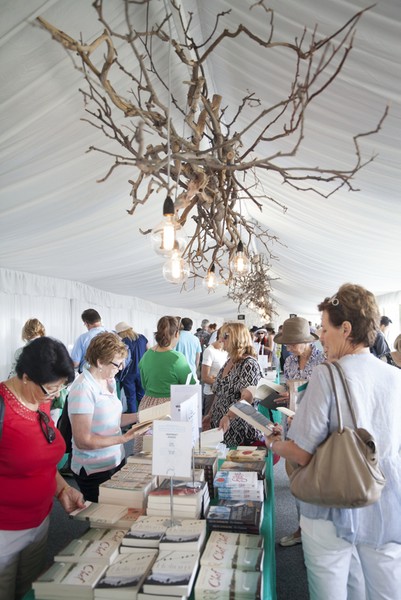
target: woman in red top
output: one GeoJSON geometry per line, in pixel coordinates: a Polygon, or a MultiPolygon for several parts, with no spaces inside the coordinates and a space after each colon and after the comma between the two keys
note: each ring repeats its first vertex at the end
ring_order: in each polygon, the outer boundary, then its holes
{"type": "Polygon", "coordinates": [[[84,506],[82,494],[74,488],[68,486],[57,470],[57,465],[65,451],[65,443],[50,417],[51,400],[75,378],[73,364],[66,348],[61,342],[47,337],[41,337],[33,341],[23,349],[16,366],[16,376],[0,384],[0,402],[4,403],[4,418],[0,441],[0,598],[21,599],[30,588],[32,583],[44,568],[49,520],[54,496],[58,499],[67,513],[84,506]]]}

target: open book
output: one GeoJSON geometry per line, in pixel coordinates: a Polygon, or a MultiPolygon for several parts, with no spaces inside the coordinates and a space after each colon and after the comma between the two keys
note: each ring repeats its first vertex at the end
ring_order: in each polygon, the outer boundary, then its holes
{"type": "Polygon", "coordinates": [[[296,413],[292,410],[288,408],[284,407],[279,407],[276,409],[288,417],[293,417],[295,414],[296,413]]]}
{"type": "Polygon", "coordinates": [[[273,423],[266,417],[259,412],[250,404],[246,400],[241,400],[230,406],[230,411],[247,422],[256,429],[261,432],[266,436],[272,435],[273,427],[273,423]]]}
{"type": "Polygon", "coordinates": [[[254,393],[255,400],[259,400],[260,404],[265,407],[272,410],[277,409],[278,404],[274,401],[282,395],[286,393],[286,387],[282,385],[266,379],[262,378],[259,382],[254,393]]]}
{"type": "Polygon", "coordinates": [[[169,418],[171,414],[171,402],[169,401],[162,404],[147,408],[148,409],[139,410],[138,415],[138,420],[140,424],[150,423],[156,420],[160,419],[169,418]]]}

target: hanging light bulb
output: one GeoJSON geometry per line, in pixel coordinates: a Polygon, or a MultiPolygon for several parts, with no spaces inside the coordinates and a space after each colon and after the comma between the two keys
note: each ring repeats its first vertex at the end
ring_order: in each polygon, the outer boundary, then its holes
{"type": "Polygon", "coordinates": [[[169,256],[172,252],[175,246],[175,243],[178,242],[178,248],[182,251],[185,245],[185,237],[180,224],[176,221],[174,203],[171,197],[167,196],[163,205],[163,219],[156,227],[152,229],[151,239],[152,249],[158,254],[164,256],[169,256]]]}
{"type": "Polygon", "coordinates": [[[250,269],[250,263],[244,248],[242,241],[240,240],[238,244],[236,252],[234,256],[230,262],[230,267],[231,273],[235,276],[242,276],[248,274],[250,269]]]}
{"type": "Polygon", "coordinates": [[[217,277],[215,273],[215,266],[216,265],[212,264],[207,273],[206,277],[203,279],[202,284],[205,289],[209,291],[215,290],[218,285],[218,282],[217,277]]]}
{"type": "Polygon", "coordinates": [[[177,243],[176,242],[174,249],[173,249],[169,258],[163,265],[163,276],[168,282],[177,284],[185,282],[189,274],[189,268],[186,262],[182,257],[177,243]]]}

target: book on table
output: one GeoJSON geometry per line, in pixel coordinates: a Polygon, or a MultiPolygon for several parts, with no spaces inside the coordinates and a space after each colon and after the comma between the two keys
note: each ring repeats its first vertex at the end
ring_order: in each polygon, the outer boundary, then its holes
{"type": "Polygon", "coordinates": [[[240,471],[218,470],[214,479],[214,486],[218,488],[252,489],[256,491],[258,480],[257,473],[252,471],[248,472],[244,471],[240,471]]]}
{"type": "Polygon", "coordinates": [[[222,568],[235,569],[246,571],[258,571],[262,569],[263,559],[263,548],[259,547],[249,548],[237,545],[225,544],[220,541],[208,541],[202,554],[200,562],[201,566],[206,566],[222,568]]]}
{"type": "Polygon", "coordinates": [[[217,471],[217,467],[218,461],[217,456],[207,456],[200,454],[195,454],[194,459],[194,465],[195,469],[203,469],[206,481],[208,486],[210,498],[214,498],[214,487],[213,483],[214,477],[217,471]]]}
{"type": "Polygon", "coordinates": [[[95,526],[99,526],[99,524],[108,525],[114,524],[126,514],[130,506],[122,506],[114,504],[94,503],[87,501],[86,500],[84,508],[77,509],[69,514],[69,517],[79,520],[88,521],[95,526]]]}
{"type": "Polygon", "coordinates": [[[244,500],[233,500],[221,499],[215,504],[210,506],[206,518],[207,524],[210,530],[223,530],[256,534],[260,534],[260,529],[263,517],[263,509],[264,503],[260,501],[244,500]]]}
{"type": "Polygon", "coordinates": [[[239,533],[224,531],[211,531],[210,536],[209,534],[208,542],[213,543],[220,543],[225,546],[226,545],[238,545],[249,548],[261,548],[264,544],[264,540],[262,535],[258,534],[253,534],[239,533]]]}
{"type": "Polygon", "coordinates": [[[229,487],[224,487],[224,486],[216,488],[218,497],[220,499],[245,500],[264,501],[265,495],[265,481],[257,479],[257,487],[253,489],[229,487]]]}
{"type": "Polygon", "coordinates": [[[265,480],[266,465],[266,461],[241,462],[237,462],[226,460],[220,465],[220,471],[232,471],[236,472],[240,471],[249,472],[256,472],[259,480],[265,480]]]}
{"type": "Polygon", "coordinates": [[[109,564],[115,559],[119,552],[120,540],[104,539],[93,540],[80,538],[73,540],[53,557],[55,562],[64,562],[75,563],[79,562],[94,563],[102,563],[109,564]]]}
{"type": "Polygon", "coordinates": [[[113,541],[117,541],[120,543],[125,534],[128,532],[129,528],[96,528],[90,527],[87,531],[82,534],[79,539],[84,540],[88,540],[92,541],[105,539],[113,541]]]}
{"type": "Polygon", "coordinates": [[[172,402],[168,401],[164,403],[144,409],[138,411],[138,418],[139,424],[144,424],[151,423],[155,420],[169,418],[171,414],[171,403],[172,402]]]}
{"type": "Polygon", "coordinates": [[[182,519],[180,523],[168,527],[160,540],[159,549],[163,550],[200,551],[203,547],[206,537],[206,521],[203,519],[182,519]]]}
{"type": "Polygon", "coordinates": [[[226,456],[226,460],[229,461],[241,463],[255,462],[260,461],[265,461],[267,452],[267,448],[263,447],[239,446],[235,449],[230,449],[226,456]]]}
{"type": "Polygon", "coordinates": [[[190,596],[199,563],[199,553],[176,550],[159,551],[158,556],[143,584],[143,592],[146,594],[160,594],[161,599],[165,596],[190,596]]]}
{"type": "MultiPolygon", "coordinates": [[[[210,504],[210,499],[206,482],[200,482],[193,487],[189,482],[185,482],[174,480],[172,490],[173,500],[173,509],[175,517],[194,518],[200,518],[206,508],[210,504]]],[[[147,514],[159,515],[169,515],[171,508],[171,484],[170,480],[166,479],[156,488],[149,493],[148,497],[147,514]]]]}
{"type": "Polygon", "coordinates": [[[135,599],[138,592],[158,555],[157,549],[131,549],[130,553],[119,555],[114,562],[110,565],[97,583],[94,589],[94,600],[130,600],[135,599]]]}
{"type": "Polygon", "coordinates": [[[138,520],[132,526],[130,530],[126,533],[121,542],[122,546],[137,547],[143,547],[158,548],[160,541],[167,529],[166,518],[164,517],[143,516],[138,518],[138,520]]]}
{"type": "Polygon", "coordinates": [[[195,586],[195,596],[196,600],[231,600],[232,597],[238,600],[263,600],[263,580],[261,572],[244,571],[233,569],[225,569],[219,567],[201,566],[195,586]]]}
{"type": "Polygon", "coordinates": [[[35,597],[39,599],[41,598],[54,599],[62,597],[69,598],[78,598],[91,600],[94,596],[93,589],[101,577],[108,567],[107,563],[94,563],[90,562],[70,563],[62,563],[57,562],[52,565],[33,582],[32,587],[35,593],[35,597]]]}
{"type": "Polygon", "coordinates": [[[152,469],[151,462],[144,462],[140,462],[130,463],[126,463],[121,469],[112,475],[111,479],[125,479],[129,480],[133,479],[135,480],[140,478],[141,474],[152,474],[152,469]]]}
{"type": "Polygon", "coordinates": [[[126,465],[124,466],[130,466],[134,464],[147,464],[151,466],[152,464],[152,453],[150,452],[143,452],[143,451],[133,455],[129,455],[126,460],[126,465]]]}
{"type": "Polygon", "coordinates": [[[272,435],[274,424],[266,417],[255,408],[255,407],[244,400],[241,400],[230,406],[230,411],[244,420],[267,437],[272,435]]]}
{"type": "Polygon", "coordinates": [[[137,508],[145,508],[146,504],[146,500],[149,492],[156,487],[157,478],[149,474],[142,474],[136,479],[119,478],[111,479],[100,484],[99,489],[99,503],[115,504],[137,508]]]}

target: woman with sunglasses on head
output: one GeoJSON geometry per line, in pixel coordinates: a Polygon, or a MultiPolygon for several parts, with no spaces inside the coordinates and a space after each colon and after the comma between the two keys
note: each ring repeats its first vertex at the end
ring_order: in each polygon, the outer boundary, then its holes
{"type": "Polygon", "coordinates": [[[262,376],[249,330],[241,323],[224,323],[221,329],[221,335],[224,341],[223,349],[228,353],[228,360],[220,370],[213,385],[214,397],[213,403],[202,423],[204,429],[218,427],[224,429],[224,442],[229,447],[250,444],[261,439],[260,435],[256,430],[243,420],[229,413],[230,406],[241,399],[245,399],[249,402],[253,401],[252,395],[246,388],[257,385],[262,376]]]}
{"type": "Polygon", "coordinates": [[[99,494],[99,485],[108,479],[124,465],[125,459],[124,444],[136,436],[137,432],[131,429],[123,434],[120,427],[130,425],[137,421],[137,413],[122,414],[122,405],[116,393],[115,375],[124,367],[124,361],[128,353],[127,348],[116,333],[102,332],[93,338],[88,347],[85,358],[90,367],[84,367],[82,372],[71,387],[68,399],[68,412],[72,429],[72,451],[71,470],[86,500],[97,502],[99,494]]]}
{"type": "Polygon", "coordinates": [[[68,513],[84,506],[82,494],[73,487],[68,486],[57,470],[57,465],[65,453],[65,443],[50,416],[51,401],[74,379],[74,367],[67,350],[61,342],[48,337],[40,337],[24,347],[17,361],[15,376],[0,384],[0,394],[4,412],[0,438],[0,598],[10,600],[22,598],[45,566],[47,539],[50,514],[55,496],[68,513]]]}

